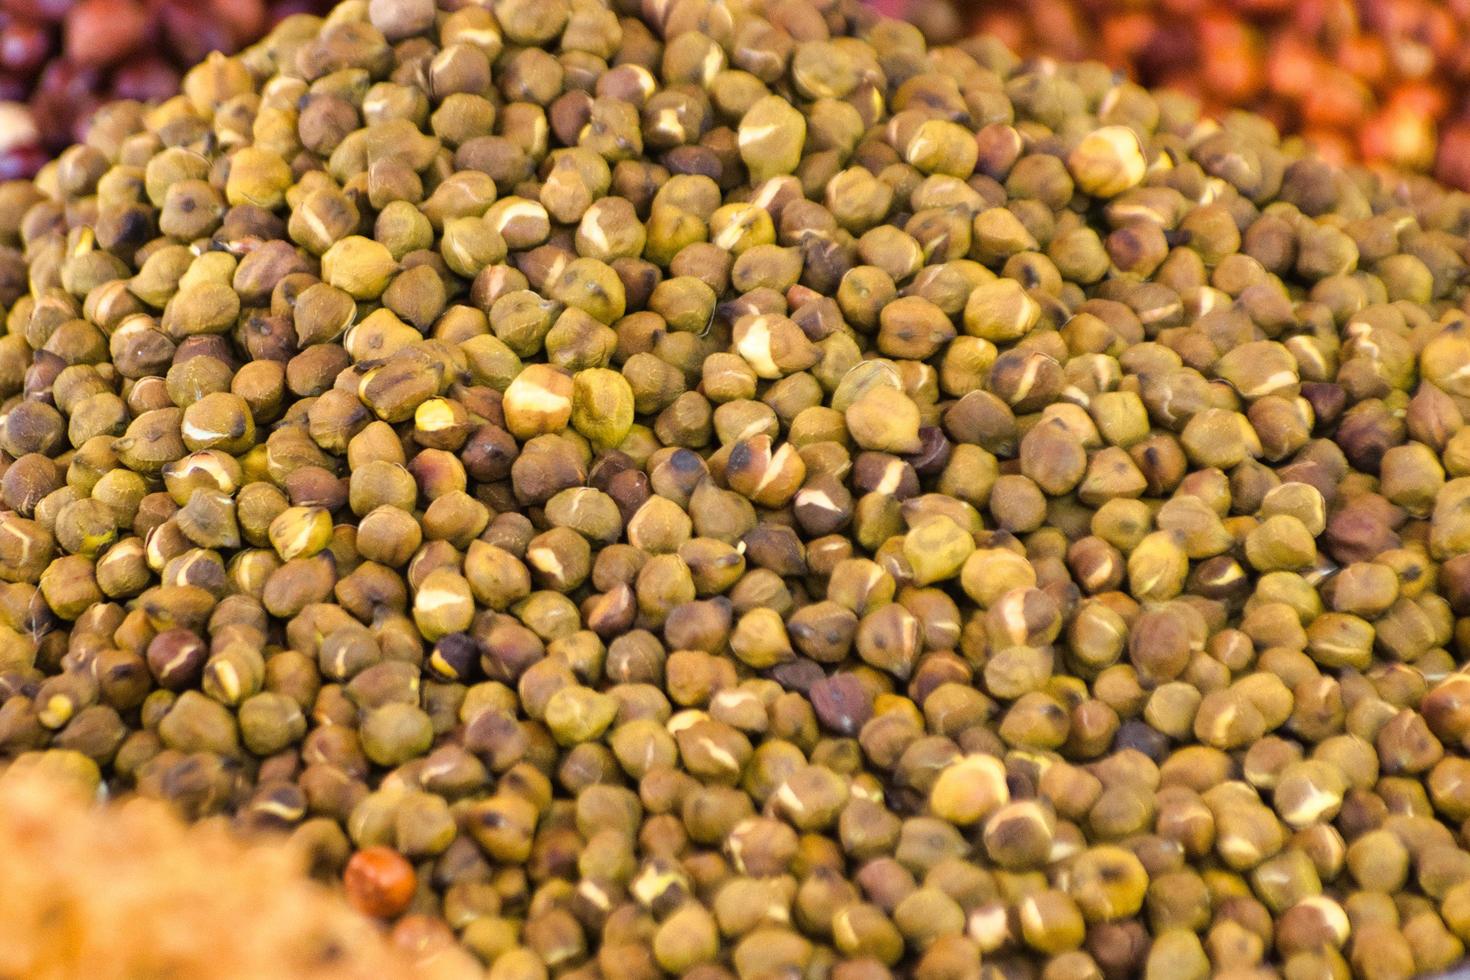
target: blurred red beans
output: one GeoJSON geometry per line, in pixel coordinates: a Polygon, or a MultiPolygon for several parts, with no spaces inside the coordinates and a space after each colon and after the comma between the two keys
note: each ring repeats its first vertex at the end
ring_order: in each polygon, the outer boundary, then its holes
{"type": "Polygon", "coordinates": [[[19,74],[34,73],[44,64],[52,49],[52,41],[47,28],[38,22],[15,18],[0,26],[0,69],[19,74]]]}
{"type": "Polygon", "coordinates": [[[1453,185],[1470,191],[1470,97],[1464,94],[1470,79],[1470,0],[954,0],[960,9],[971,9],[970,30],[995,32],[1020,54],[1099,59],[1148,85],[1171,85],[1198,97],[1213,112],[1248,107],[1277,123],[1285,133],[1302,133],[1329,159],[1362,160],[1414,171],[1430,171],[1453,185]]]}
{"type": "Polygon", "coordinates": [[[133,0],[83,0],[66,20],[64,53],[75,64],[92,67],[104,67],[121,61],[142,45],[149,27],[149,17],[144,8],[133,0]]]}

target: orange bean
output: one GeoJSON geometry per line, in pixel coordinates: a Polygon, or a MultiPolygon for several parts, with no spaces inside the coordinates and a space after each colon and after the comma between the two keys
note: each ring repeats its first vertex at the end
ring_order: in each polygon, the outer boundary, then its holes
{"type": "Polygon", "coordinates": [[[380,918],[393,918],[402,913],[413,898],[417,885],[416,874],[411,864],[395,850],[382,846],[372,846],[356,852],[350,859],[344,872],[344,884],[348,901],[364,914],[380,918]]]}

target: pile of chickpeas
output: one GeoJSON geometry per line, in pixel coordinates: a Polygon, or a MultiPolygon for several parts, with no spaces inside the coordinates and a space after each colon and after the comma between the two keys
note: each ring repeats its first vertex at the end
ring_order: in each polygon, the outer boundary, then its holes
{"type": "Polygon", "coordinates": [[[1208,121],[1191,99],[1125,82],[1097,63],[1023,62],[992,38],[930,48],[920,31],[847,2],[516,0],[440,10],[429,0],[346,0],[324,18],[293,16],[239,56],[210,55],[161,103],[113,102],[34,180],[0,184],[0,754],[253,834],[278,834],[361,909],[423,942],[458,942],[495,978],[1075,977],[1405,977],[1454,965],[1470,935],[1470,675],[1470,324],[1466,310],[1470,195],[1325,163],[1248,113],[1208,121]]]}

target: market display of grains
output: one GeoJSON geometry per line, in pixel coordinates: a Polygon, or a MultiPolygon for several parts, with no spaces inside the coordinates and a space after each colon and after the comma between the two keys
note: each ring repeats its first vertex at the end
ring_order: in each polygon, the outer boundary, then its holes
{"type": "Polygon", "coordinates": [[[428,0],[345,0],[324,19],[294,15],[240,56],[212,55],[160,104],[114,103],[34,181],[0,184],[0,754],[249,831],[280,831],[368,915],[443,921],[495,980],[689,978],[1409,977],[1457,962],[1470,928],[1470,427],[1470,195],[1305,157],[1257,115],[1202,119],[1195,101],[1122,81],[1098,63],[1021,62],[993,38],[928,49],[919,30],[843,0],[506,0],[439,10],[428,0]]]}
{"type": "MultiPolygon", "coordinates": [[[[958,4],[957,16],[974,15],[969,29],[996,34],[1019,52],[1071,59],[1097,58],[1128,72],[1145,85],[1168,85],[1200,97],[1211,114],[1243,107],[1263,114],[1284,131],[1302,134],[1333,160],[1361,159],[1414,171],[1433,171],[1441,181],[1470,190],[1470,104],[1464,97],[1470,74],[1470,5],[1460,0],[1047,0],[978,0],[958,4]]],[[[907,0],[905,16],[931,5],[921,0],[907,0]]]]}

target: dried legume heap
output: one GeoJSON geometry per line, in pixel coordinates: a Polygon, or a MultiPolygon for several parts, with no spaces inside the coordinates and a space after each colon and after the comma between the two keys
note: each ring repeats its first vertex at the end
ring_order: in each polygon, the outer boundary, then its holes
{"type": "Polygon", "coordinates": [[[1456,669],[1470,645],[1470,335],[1466,312],[1470,196],[1344,171],[1289,153],[1258,117],[1199,122],[1187,101],[1146,92],[1094,64],[1025,66],[984,38],[928,51],[916,30],[843,3],[515,0],[438,12],[427,0],[348,0],[324,20],[297,16],[240,57],[211,57],[162,105],[115,104],[35,182],[0,186],[0,388],[3,752],[250,828],[278,828],[375,915],[438,914],[498,980],[529,978],[1046,977],[1399,977],[1453,963],[1470,937],[1470,676],[1456,669]]]}

